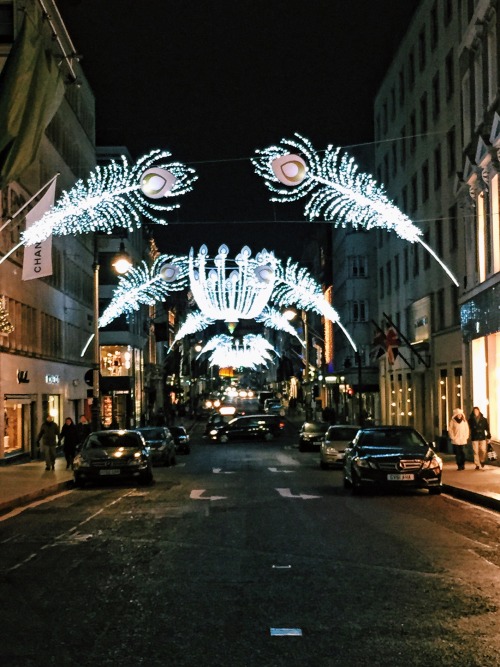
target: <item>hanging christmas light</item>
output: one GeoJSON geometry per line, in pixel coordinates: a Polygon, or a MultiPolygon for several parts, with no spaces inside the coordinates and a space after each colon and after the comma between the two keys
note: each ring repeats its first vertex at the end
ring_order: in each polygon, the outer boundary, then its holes
{"type": "Polygon", "coordinates": [[[168,351],[170,352],[176,343],[181,340],[186,336],[196,333],[205,329],[216,321],[207,317],[202,312],[194,312],[187,315],[186,319],[177,332],[173,342],[168,351]]]}
{"type": "Polygon", "coordinates": [[[256,322],[261,323],[264,327],[282,331],[297,338],[304,347],[305,344],[298,334],[296,329],[291,325],[289,321],[280,311],[270,307],[266,307],[259,316],[255,318],[256,322]]]}
{"type": "Polygon", "coordinates": [[[272,345],[261,335],[249,334],[243,336],[242,340],[235,339],[227,335],[223,334],[211,338],[202,349],[197,358],[204,354],[211,352],[209,359],[209,366],[230,367],[237,368],[244,367],[254,369],[261,365],[267,366],[268,362],[272,361],[272,354],[279,355],[272,345]]]}
{"type": "Polygon", "coordinates": [[[229,246],[221,245],[215,259],[209,260],[207,246],[203,245],[196,256],[192,248],[189,255],[189,272],[190,288],[197,305],[205,316],[211,319],[226,321],[231,332],[240,319],[253,319],[262,312],[273,291],[275,269],[277,261],[273,254],[264,249],[252,259],[250,247],[244,246],[234,260],[229,258],[229,246]]]}
{"type": "Polygon", "coordinates": [[[179,207],[179,203],[171,200],[190,191],[197,178],[194,170],[179,162],[164,162],[172,155],[167,151],[155,150],[137,161],[135,165],[129,166],[126,158],[122,156],[120,164],[112,160],[110,165],[103,167],[98,166],[85,183],[80,179],[69,192],[64,192],[55,205],[21,235],[21,244],[30,245],[43,241],[51,235],[65,235],[98,231],[109,233],[116,227],[126,228],[131,231],[141,226],[143,216],[156,223],[167,224],[159,215],[179,207]],[[160,196],[168,201],[160,203],[160,196]]]}
{"type": "Polygon", "coordinates": [[[187,258],[168,255],[159,255],[150,268],[145,261],[140,266],[130,268],[127,274],[119,278],[118,286],[114,292],[112,300],[99,319],[99,328],[105,327],[112,321],[124,313],[130,313],[139,309],[141,305],[154,305],[157,301],[162,301],[172,292],[184,289],[187,284],[187,258]]]}
{"type": "Polygon", "coordinates": [[[310,222],[321,217],[343,227],[350,225],[356,229],[360,227],[365,229],[382,228],[395,231],[400,238],[412,242],[417,242],[434,257],[457,286],[458,282],[450,270],[427,244],[422,239],[422,232],[387,196],[384,191],[369,174],[359,172],[354,160],[345,154],[340,155],[340,148],[329,145],[321,158],[309,140],[296,133],[291,140],[283,139],[279,146],[272,146],[257,152],[258,157],[252,159],[256,173],[265,179],[266,186],[274,195],[270,201],[289,202],[310,196],[303,211],[310,222]]]}

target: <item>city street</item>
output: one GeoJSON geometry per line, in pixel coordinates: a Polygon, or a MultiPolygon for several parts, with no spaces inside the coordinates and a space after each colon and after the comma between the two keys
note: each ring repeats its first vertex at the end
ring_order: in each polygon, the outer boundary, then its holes
{"type": "Polygon", "coordinates": [[[296,428],[288,423],[283,437],[270,443],[211,444],[202,438],[203,422],[193,431],[191,455],[178,457],[177,467],[155,468],[155,483],[150,486],[115,485],[68,490],[0,520],[2,665],[10,667],[37,665],[196,665],[226,667],[362,666],[413,666],[488,667],[500,664],[500,611],[500,520],[498,514],[446,496],[431,496],[424,492],[353,496],[343,488],[341,470],[321,471],[317,452],[298,452],[296,428]]]}

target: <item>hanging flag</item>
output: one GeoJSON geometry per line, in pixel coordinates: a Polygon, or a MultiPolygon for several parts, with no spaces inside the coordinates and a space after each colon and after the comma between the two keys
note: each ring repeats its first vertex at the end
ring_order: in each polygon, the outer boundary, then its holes
{"type": "Polygon", "coordinates": [[[34,17],[25,10],[22,27],[12,47],[0,77],[0,188],[4,187],[10,182],[19,178],[35,159],[44,131],[56,112],[64,96],[64,83],[62,73],[54,56],[45,46],[40,13],[36,9],[34,17]]]}
{"type": "Polygon", "coordinates": [[[386,340],[385,343],[387,355],[387,359],[389,364],[394,364],[395,359],[398,355],[398,348],[400,344],[400,340],[397,332],[395,328],[391,326],[386,330],[385,335],[386,340]]]}
{"type": "Polygon", "coordinates": [[[370,352],[370,356],[375,362],[386,353],[386,337],[383,331],[377,330],[374,336],[372,343],[372,347],[370,352]]]}
{"type": "MultiPolygon", "coordinates": [[[[30,246],[25,246],[22,277],[23,280],[29,280],[46,276],[52,275],[52,236],[49,236],[45,241],[34,244],[30,246]]],[[[26,216],[26,229],[36,222],[54,205],[55,197],[56,179],[54,179],[45,194],[26,216]]]]}

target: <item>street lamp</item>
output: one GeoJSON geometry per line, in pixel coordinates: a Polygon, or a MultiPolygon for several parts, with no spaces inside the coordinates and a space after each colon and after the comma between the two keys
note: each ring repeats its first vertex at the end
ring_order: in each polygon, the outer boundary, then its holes
{"type": "MultiPolygon", "coordinates": [[[[101,426],[100,363],[99,315],[99,259],[98,232],[94,232],[93,263],[93,354],[93,375],[92,398],[92,431],[100,430],[101,426]]],[[[112,265],[117,273],[124,274],[131,268],[132,264],[129,256],[125,249],[123,241],[120,244],[119,252],[114,258],[112,265]]]]}

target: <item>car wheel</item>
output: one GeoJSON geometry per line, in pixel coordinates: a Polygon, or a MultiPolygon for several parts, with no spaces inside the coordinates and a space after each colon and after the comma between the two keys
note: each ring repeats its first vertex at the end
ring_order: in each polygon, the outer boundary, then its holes
{"type": "Polygon", "coordinates": [[[273,436],[272,433],[269,432],[264,435],[264,439],[265,441],[269,441],[273,440],[273,436]]]}
{"type": "Polygon", "coordinates": [[[84,488],[85,484],[85,482],[82,478],[81,476],[74,475],[74,483],[77,488],[84,488]]]}
{"type": "Polygon", "coordinates": [[[442,487],[440,486],[438,487],[430,487],[429,490],[429,494],[434,495],[440,495],[442,491],[442,487]]]}
{"type": "Polygon", "coordinates": [[[353,495],[359,495],[363,492],[363,487],[359,475],[353,470],[351,471],[351,475],[352,483],[351,488],[353,495]]]}
{"type": "Polygon", "coordinates": [[[227,443],[228,441],[228,436],[225,434],[224,434],[220,436],[220,442],[223,443],[227,443]]]}

